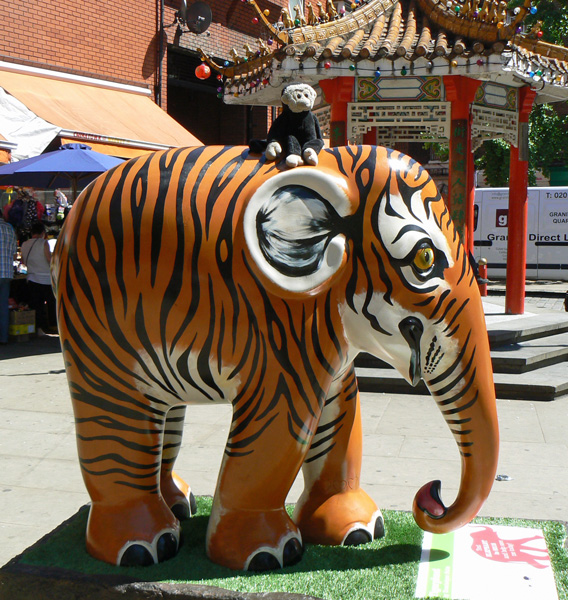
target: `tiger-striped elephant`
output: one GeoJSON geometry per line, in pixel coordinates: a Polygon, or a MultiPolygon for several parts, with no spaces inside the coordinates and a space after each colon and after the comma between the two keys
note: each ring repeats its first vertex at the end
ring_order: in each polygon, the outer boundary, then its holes
{"type": "Polygon", "coordinates": [[[474,275],[442,199],[427,172],[410,157],[382,147],[364,146],[322,150],[318,167],[287,168],[250,156],[243,147],[197,147],[149,154],[124,163],[99,177],[79,196],[61,232],[52,260],[60,334],[75,415],[80,466],[92,501],[87,529],[87,549],[96,558],[119,565],[145,565],[165,560],[177,552],[180,535],[179,519],[191,515],[186,486],[174,481],[173,468],[181,443],[186,405],[232,402],[233,414],[206,536],[209,559],[234,569],[271,570],[298,562],[305,542],[332,545],[365,543],[383,534],[383,518],[374,501],[359,486],[363,436],[353,359],[364,350],[390,363],[413,385],[423,377],[458,443],[462,464],[461,484],[455,501],[446,509],[439,496],[439,481],[426,484],[416,495],[413,512],[420,528],[443,533],[470,522],[490,492],[497,464],[498,432],[490,355],[482,307],[474,275]],[[291,519],[284,508],[285,497],[301,468],[306,484],[291,519]]]}

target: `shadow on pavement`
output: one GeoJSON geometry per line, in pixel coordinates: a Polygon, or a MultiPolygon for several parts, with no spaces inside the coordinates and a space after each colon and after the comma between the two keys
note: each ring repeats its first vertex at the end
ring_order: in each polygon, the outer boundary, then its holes
{"type": "Polygon", "coordinates": [[[60,353],[61,349],[59,337],[57,334],[43,337],[32,337],[29,341],[21,342],[14,342],[12,341],[5,345],[0,345],[0,361],[2,360],[47,354],[60,353]]]}

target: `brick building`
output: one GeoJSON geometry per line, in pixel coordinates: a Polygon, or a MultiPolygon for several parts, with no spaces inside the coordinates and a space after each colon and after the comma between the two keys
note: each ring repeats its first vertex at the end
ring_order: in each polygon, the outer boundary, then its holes
{"type": "MultiPolygon", "coordinates": [[[[48,0],[4,0],[0,5],[0,162],[22,158],[57,148],[62,142],[83,141],[97,150],[123,157],[130,157],[149,150],[200,143],[245,143],[249,137],[265,135],[270,113],[267,109],[225,105],[217,95],[217,82],[214,75],[207,81],[197,79],[194,71],[200,60],[197,48],[201,46],[219,59],[226,59],[231,48],[254,43],[261,29],[252,23],[250,10],[239,0],[211,0],[212,21],[208,32],[196,36],[176,20],[176,12],[181,6],[181,0],[124,0],[118,3],[110,0],[60,0],[55,3],[48,0]]],[[[268,10],[279,12],[277,4],[265,3],[268,10]]]]}

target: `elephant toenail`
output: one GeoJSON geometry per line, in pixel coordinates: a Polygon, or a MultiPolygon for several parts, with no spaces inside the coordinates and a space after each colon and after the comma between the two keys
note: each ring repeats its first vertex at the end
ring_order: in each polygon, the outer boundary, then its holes
{"type": "Polygon", "coordinates": [[[190,493],[189,500],[190,512],[190,516],[193,516],[197,511],[197,504],[196,499],[193,493],[191,491],[190,493]]]}
{"type": "Polygon", "coordinates": [[[133,544],[125,551],[121,559],[120,564],[122,566],[148,566],[154,564],[154,560],[147,548],[139,544],[133,544]]]}
{"type": "Polygon", "coordinates": [[[283,555],[283,562],[284,566],[290,566],[295,564],[299,562],[302,556],[303,552],[303,548],[299,540],[295,538],[289,540],[286,544],[284,548],[283,555]]]}
{"type": "Polygon", "coordinates": [[[384,537],[385,533],[384,519],[382,517],[378,517],[375,522],[374,533],[374,539],[378,539],[384,537]]]}
{"type": "Polygon", "coordinates": [[[282,568],[279,562],[275,556],[267,552],[260,552],[254,556],[250,562],[248,568],[249,571],[265,571],[278,569],[282,568]]]}
{"type": "Polygon", "coordinates": [[[371,536],[366,530],[359,529],[351,532],[346,538],[343,543],[344,546],[356,546],[368,543],[372,541],[371,536]]]}
{"type": "Polygon", "coordinates": [[[159,562],[162,562],[171,558],[176,555],[178,547],[177,538],[171,533],[164,533],[159,539],[157,545],[157,553],[159,562]]]}

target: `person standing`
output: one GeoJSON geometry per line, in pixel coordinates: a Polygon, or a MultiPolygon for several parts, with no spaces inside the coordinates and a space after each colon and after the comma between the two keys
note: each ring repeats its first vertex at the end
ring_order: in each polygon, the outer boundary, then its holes
{"type": "Polygon", "coordinates": [[[22,262],[27,266],[27,278],[30,308],[36,311],[36,323],[38,335],[43,335],[56,325],[56,309],[55,298],[52,290],[50,273],[51,251],[46,237],[44,224],[35,221],[31,228],[31,238],[23,243],[21,248],[22,262]]]}
{"type": "Polygon", "coordinates": [[[10,286],[14,273],[14,259],[17,249],[17,241],[14,228],[0,216],[0,343],[5,345],[8,341],[9,325],[9,306],[10,286]]]}

